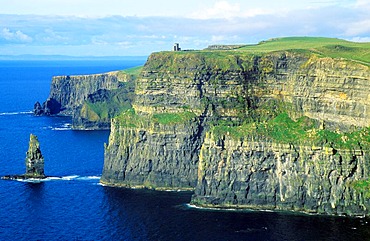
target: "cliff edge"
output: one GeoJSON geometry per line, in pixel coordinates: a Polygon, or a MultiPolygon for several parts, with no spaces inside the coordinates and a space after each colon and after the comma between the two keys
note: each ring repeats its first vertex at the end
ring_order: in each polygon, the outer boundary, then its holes
{"type": "Polygon", "coordinates": [[[314,38],[286,38],[267,41],[257,45],[228,50],[209,50],[186,52],[162,52],[152,54],[136,80],[135,95],[131,108],[112,120],[109,141],[105,148],[105,160],[101,182],[110,185],[133,187],[147,187],[157,189],[191,189],[195,191],[191,202],[199,206],[289,210],[340,215],[369,215],[370,204],[369,153],[370,147],[369,112],[370,68],[369,44],[353,43],[336,39],[314,38]]]}
{"type": "Polygon", "coordinates": [[[56,76],[52,78],[50,93],[48,98],[42,105],[38,102],[35,103],[33,112],[36,116],[45,115],[51,116],[54,115],[63,115],[72,117],[72,127],[75,129],[110,129],[110,119],[116,116],[123,111],[129,109],[133,98],[134,82],[136,71],[141,68],[133,68],[126,71],[116,71],[100,74],[68,76],[56,76]]]}

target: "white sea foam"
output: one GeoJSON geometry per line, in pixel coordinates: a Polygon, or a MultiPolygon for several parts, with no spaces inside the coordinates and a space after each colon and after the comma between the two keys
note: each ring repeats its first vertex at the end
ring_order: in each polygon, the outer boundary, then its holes
{"type": "Polygon", "coordinates": [[[78,180],[83,180],[81,181],[90,180],[99,180],[100,178],[100,176],[87,176],[83,177],[79,177],[75,179],[78,180]]]}
{"type": "Polygon", "coordinates": [[[20,182],[35,183],[39,183],[45,181],[45,179],[30,178],[28,179],[15,179],[15,180],[20,182]]]}
{"type": "Polygon", "coordinates": [[[42,179],[33,178],[25,179],[14,179],[17,181],[21,182],[36,183],[54,181],[85,181],[98,180],[102,177],[98,176],[84,176],[74,175],[70,175],[68,176],[63,176],[59,177],[55,176],[49,177],[42,179]]]}
{"type": "Polygon", "coordinates": [[[21,115],[30,114],[34,113],[31,111],[27,111],[25,112],[6,112],[0,113],[0,116],[17,115],[21,115]]]}
{"type": "Polygon", "coordinates": [[[194,209],[205,210],[214,210],[218,211],[235,212],[241,212],[239,211],[248,212],[275,212],[272,210],[259,209],[241,208],[234,208],[216,207],[203,207],[191,204],[185,204],[186,207],[194,209]]]}
{"type": "Polygon", "coordinates": [[[51,127],[52,130],[57,131],[61,131],[72,130],[72,128],[71,124],[65,124],[60,127],[51,127]]]}
{"type": "Polygon", "coordinates": [[[43,180],[47,181],[51,181],[58,180],[62,180],[62,177],[47,177],[47,178],[43,180]]]}
{"type": "Polygon", "coordinates": [[[79,177],[78,175],[73,175],[69,176],[65,176],[60,179],[65,180],[69,180],[67,181],[72,180],[73,180],[79,177]]]}

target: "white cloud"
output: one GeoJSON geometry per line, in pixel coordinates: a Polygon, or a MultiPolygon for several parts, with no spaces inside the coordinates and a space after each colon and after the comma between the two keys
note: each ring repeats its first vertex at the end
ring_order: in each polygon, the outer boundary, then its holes
{"type": "Polygon", "coordinates": [[[349,41],[358,42],[370,42],[370,37],[356,37],[348,39],[349,41]]]}
{"type": "Polygon", "coordinates": [[[367,20],[358,21],[351,23],[347,25],[346,26],[347,29],[345,33],[348,36],[353,36],[365,34],[370,34],[370,19],[365,19],[367,20]]]}
{"type": "Polygon", "coordinates": [[[230,36],[228,35],[213,35],[211,39],[210,43],[221,43],[221,44],[226,42],[227,43],[233,42],[234,43],[238,41],[240,41],[240,37],[237,35],[230,36]]]}
{"type": "Polygon", "coordinates": [[[59,43],[68,44],[68,37],[62,36],[62,35],[57,33],[53,30],[48,28],[44,30],[44,33],[40,34],[40,38],[46,42],[52,42],[59,43]]]}
{"type": "Polygon", "coordinates": [[[359,8],[370,10],[370,1],[368,0],[357,0],[355,5],[358,9],[359,8]]]}
{"type": "Polygon", "coordinates": [[[308,7],[298,4],[296,0],[287,0],[285,4],[281,4],[280,2],[269,0],[261,0],[253,2],[249,2],[231,3],[231,1],[221,0],[223,1],[217,1],[212,7],[208,7],[203,5],[201,9],[189,15],[190,18],[197,19],[207,20],[208,19],[225,19],[229,20],[237,18],[251,18],[261,16],[278,16],[282,17],[286,16],[297,9],[301,9],[303,8],[308,9],[308,7]]]}
{"type": "Polygon", "coordinates": [[[210,8],[196,12],[190,16],[197,19],[202,19],[221,18],[227,18],[225,19],[236,17],[240,15],[240,5],[238,4],[232,4],[227,1],[218,1],[210,8]]]}
{"type": "Polygon", "coordinates": [[[22,32],[23,31],[18,30],[14,32],[15,31],[12,31],[8,28],[3,28],[0,34],[0,37],[10,42],[20,42],[25,43],[32,42],[32,38],[22,32]]]}
{"type": "MultiPolygon", "coordinates": [[[[254,43],[274,37],[291,36],[318,36],[343,38],[364,41],[370,37],[370,16],[365,8],[359,8],[369,1],[358,1],[356,5],[330,5],[321,3],[314,8],[308,8],[301,2],[295,4],[296,9],[287,8],[273,0],[259,0],[268,7],[260,9],[261,3],[256,1],[248,3],[234,0],[213,0],[210,4],[210,0],[198,1],[198,12],[190,17],[127,17],[119,16],[97,17],[46,16],[40,15],[0,15],[0,49],[3,54],[12,52],[19,54],[30,53],[25,49],[57,54],[88,55],[92,53],[96,55],[146,55],[155,51],[170,50],[174,42],[179,42],[184,49],[201,49],[213,44],[231,44],[254,43]],[[15,44],[9,47],[10,42],[15,44]]],[[[291,4],[293,0],[286,0],[291,4]]]]}

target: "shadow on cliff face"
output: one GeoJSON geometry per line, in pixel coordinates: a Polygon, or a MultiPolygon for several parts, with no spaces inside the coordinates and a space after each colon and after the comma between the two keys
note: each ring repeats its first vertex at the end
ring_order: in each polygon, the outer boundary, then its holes
{"type": "Polygon", "coordinates": [[[39,102],[36,102],[34,106],[34,110],[33,111],[36,116],[47,115],[47,116],[52,115],[54,115],[60,113],[60,111],[62,111],[61,107],[62,107],[60,103],[56,100],[52,98],[50,98],[44,102],[42,106],[41,105],[39,102]]]}

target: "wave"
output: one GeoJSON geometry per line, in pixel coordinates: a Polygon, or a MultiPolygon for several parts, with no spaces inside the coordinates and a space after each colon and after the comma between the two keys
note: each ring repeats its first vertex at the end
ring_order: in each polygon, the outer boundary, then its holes
{"type": "Polygon", "coordinates": [[[70,123],[66,123],[61,126],[59,127],[51,127],[51,130],[59,131],[72,130],[72,124],[70,123]]]}
{"type": "Polygon", "coordinates": [[[71,175],[69,176],[63,176],[59,177],[55,176],[49,177],[42,179],[33,178],[25,179],[17,179],[16,181],[22,182],[35,183],[47,182],[54,181],[91,181],[100,180],[100,176],[83,176],[75,175],[71,175]]]}
{"type": "Polygon", "coordinates": [[[186,206],[184,207],[191,209],[208,210],[213,211],[230,212],[238,212],[242,211],[247,212],[253,212],[257,211],[266,212],[273,212],[275,211],[267,210],[262,210],[264,209],[257,210],[246,208],[235,208],[217,207],[205,207],[199,206],[192,204],[188,203],[184,205],[186,206]]]}
{"type": "Polygon", "coordinates": [[[0,116],[4,116],[15,115],[22,115],[31,114],[34,112],[30,111],[26,111],[22,112],[6,112],[0,113],[0,116]]]}
{"type": "Polygon", "coordinates": [[[72,124],[70,123],[66,123],[60,126],[54,127],[56,126],[51,126],[43,127],[43,129],[51,130],[56,131],[65,131],[72,130],[72,124]]]}
{"type": "Polygon", "coordinates": [[[83,181],[96,180],[100,180],[101,177],[99,176],[87,176],[85,177],[79,177],[75,179],[83,181]]]}

